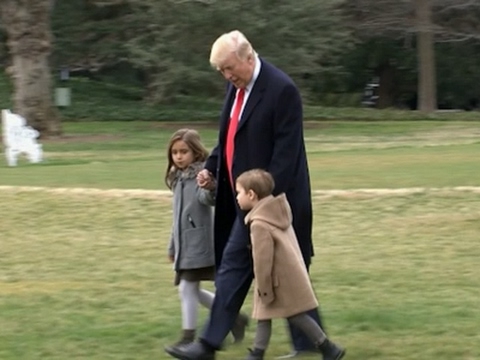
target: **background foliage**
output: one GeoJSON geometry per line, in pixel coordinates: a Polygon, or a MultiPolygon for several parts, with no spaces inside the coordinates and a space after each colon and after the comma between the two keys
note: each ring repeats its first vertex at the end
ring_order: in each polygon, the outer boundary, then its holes
{"type": "MultiPolygon", "coordinates": [[[[56,73],[63,66],[69,66],[73,77],[80,77],[135,90],[127,95],[151,104],[171,104],[185,97],[193,97],[221,99],[224,85],[220,77],[214,75],[208,63],[209,46],[219,34],[235,28],[241,29],[252,42],[260,55],[273,62],[289,73],[300,86],[308,103],[317,105],[338,106],[360,106],[364,85],[371,81],[381,81],[387,70],[391,79],[382,104],[388,107],[415,108],[417,75],[416,42],[412,17],[412,1],[364,0],[360,3],[349,0],[303,1],[287,0],[273,1],[269,0],[209,1],[139,0],[117,1],[72,0],[56,2],[52,17],[55,40],[51,66],[56,73]]],[[[477,4],[466,0],[456,1],[434,0],[438,89],[438,101],[440,108],[477,108],[480,89],[480,72],[477,60],[480,18],[477,4]],[[468,27],[464,20],[468,13],[468,27]]]]}
{"type": "MultiPolygon", "coordinates": [[[[356,108],[361,107],[366,84],[380,84],[377,108],[416,109],[419,67],[414,8],[419,3],[429,2],[433,13],[429,31],[434,34],[437,102],[440,109],[460,109],[471,110],[479,108],[480,68],[476,60],[480,51],[480,4],[467,0],[360,0],[327,0],[323,1],[261,0],[253,2],[245,0],[73,0],[55,2],[51,15],[53,39],[50,63],[56,87],[69,87],[73,90],[71,107],[61,108],[62,120],[216,120],[225,85],[223,79],[210,68],[208,61],[210,46],[219,34],[237,28],[241,29],[250,39],[261,56],[275,63],[293,77],[302,91],[308,119],[342,118],[346,111],[331,108],[356,108]],[[59,71],[65,68],[70,70],[70,81],[60,81],[59,71]]],[[[0,91],[7,91],[0,99],[0,106],[12,109],[11,60],[6,45],[6,34],[3,30],[0,34],[0,59],[7,71],[0,79],[0,91]]],[[[371,117],[384,119],[419,118],[416,114],[399,113],[379,114],[359,112],[347,112],[346,119],[371,117]]]]}

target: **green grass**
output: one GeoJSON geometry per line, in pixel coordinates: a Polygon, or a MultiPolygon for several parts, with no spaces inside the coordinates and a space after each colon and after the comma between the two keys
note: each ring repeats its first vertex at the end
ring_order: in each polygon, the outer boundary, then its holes
{"type": "MultiPolygon", "coordinates": [[[[181,323],[177,293],[172,283],[173,275],[166,253],[171,213],[168,199],[157,198],[94,196],[86,194],[49,194],[41,192],[0,191],[1,208],[0,309],[0,358],[5,360],[32,359],[166,359],[162,347],[176,339],[181,323]]],[[[480,355],[477,344],[480,310],[478,306],[478,234],[480,230],[480,194],[448,193],[434,195],[342,197],[316,200],[314,206],[316,217],[314,231],[316,255],[312,269],[312,277],[331,338],[348,347],[350,359],[412,360],[417,358],[436,360],[453,358],[477,359],[480,355]]],[[[288,351],[288,338],[282,321],[277,320],[268,359],[288,351]]],[[[230,346],[218,359],[242,359],[254,335],[250,330],[244,346],[230,346]]],[[[249,313],[251,301],[249,296],[244,309],[249,313]]]]}
{"type": "MultiPolygon", "coordinates": [[[[98,193],[31,191],[13,187],[0,189],[0,360],[69,359],[167,359],[162,347],[176,340],[181,324],[179,301],[166,251],[171,223],[170,198],[149,194],[124,194],[110,190],[98,193]]],[[[480,193],[445,189],[400,195],[346,193],[340,196],[314,196],[314,238],[316,254],[312,268],[312,277],[330,337],[348,348],[347,360],[445,360],[453,358],[472,360],[480,358],[478,327],[480,320],[478,267],[480,222],[480,193]]],[[[305,125],[313,189],[401,188],[410,186],[443,187],[479,185],[478,155],[480,148],[478,122],[327,122],[305,125]]],[[[90,187],[104,189],[164,189],[165,144],[172,132],[182,124],[135,122],[65,123],[67,138],[43,141],[47,161],[36,166],[23,161],[14,169],[0,162],[0,186],[90,187]]],[[[276,320],[268,360],[289,350],[288,337],[282,320],[276,320]]],[[[251,328],[242,346],[230,346],[217,357],[221,360],[243,359],[254,334],[251,328]]],[[[215,143],[216,125],[196,123],[209,149],[215,143]]],[[[250,312],[250,294],[243,309],[250,312]]],[[[201,310],[201,322],[208,312],[201,310]]]]}
{"type": "MultiPolygon", "coordinates": [[[[305,132],[313,189],[379,188],[414,187],[420,186],[434,187],[476,185],[480,176],[478,161],[480,128],[476,122],[340,122],[307,123],[305,132]]],[[[183,123],[133,122],[89,122],[85,123],[64,123],[66,135],[63,139],[44,140],[45,162],[37,165],[28,164],[23,158],[18,168],[8,168],[4,159],[0,159],[0,185],[74,187],[164,189],[163,176],[166,165],[166,145],[171,134],[180,127],[190,126],[198,129],[207,147],[211,149],[216,141],[217,132],[215,123],[194,123],[190,125],[183,123]]]]}

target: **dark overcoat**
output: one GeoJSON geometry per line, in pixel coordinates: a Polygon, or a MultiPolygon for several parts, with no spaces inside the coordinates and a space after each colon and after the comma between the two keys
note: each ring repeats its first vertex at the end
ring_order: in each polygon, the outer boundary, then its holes
{"type": "MultiPolygon", "coordinates": [[[[274,196],[284,192],[292,209],[293,225],[305,263],[309,265],[313,254],[312,237],[312,209],[309,173],[304,141],[302,103],[298,89],[292,80],[284,73],[268,62],[261,59],[261,69],[242,113],[235,136],[235,148],[232,168],[233,178],[236,179],[242,172],[255,168],[265,169],[273,175],[275,182],[274,196]]],[[[246,247],[249,243],[248,231],[235,227],[230,235],[234,221],[238,217],[243,227],[245,214],[239,208],[228,176],[224,152],[230,114],[236,91],[233,85],[229,84],[220,118],[218,142],[207,161],[205,168],[215,175],[217,181],[214,229],[215,252],[216,264],[220,264],[227,241],[245,242],[246,247]]]]}

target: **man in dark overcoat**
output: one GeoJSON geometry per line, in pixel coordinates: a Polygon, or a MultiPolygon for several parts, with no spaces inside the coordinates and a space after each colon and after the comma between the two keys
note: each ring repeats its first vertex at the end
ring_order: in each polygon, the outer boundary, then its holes
{"type": "MultiPolygon", "coordinates": [[[[241,32],[233,31],[219,37],[212,46],[210,62],[229,82],[220,120],[218,142],[207,161],[205,168],[198,176],[199,186],[209,188],[216,186],[215,222],[214,232],[217,272],[215,282],[216,289],[215,298],[210,317],[198,342],[174,349],[168,354],[182,360],[211,360],[231,329],[249,290],[253,277],[252,260],[248,230],[244,222],[245,213],[240,210],[235,200],[234,184],[236,177],[245,171],[255,168],[265,169],[274,176],[275,184],[274,195],[285,193],[292,209],[293,225],[307,269],[313,256],[312,233],[312,211],[310,181],[304,141],[302,103],[298,89],[292,80],[283,72],[257,55],[249,42],[241,32]]],[[[302,334],[291,328],[293,344],[296,350],[313,349],[313,344],[309,344],[302,334]]],[[[319,312],[315,310],[309,314],[320,324],[319,312]]]]}

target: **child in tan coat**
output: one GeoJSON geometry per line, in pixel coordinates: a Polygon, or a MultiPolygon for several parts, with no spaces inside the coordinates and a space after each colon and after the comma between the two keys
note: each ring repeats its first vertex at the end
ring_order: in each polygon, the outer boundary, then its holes
{"type": "Polygon", "coordinates": [[[258,321],[254,346],[246,360],[263,360],[271,335],[271,318],[288,318],[293,324],[304,332],[316,345],[324,360],[340,360],[344,355],[346,351],[327,339],[325,334],[315,321],[308,316],[306,312],[317,307],[318,305],[301,253],[292,225],[292,214],[285,193],[274,197],[272,193],[274,189],[274,181],[272,176],[264,170],[254,169],[241,174],[236,181],[237,201],[241,209],[249,211],[244,222],[249,225],[250,231],[255,281],[252,317],[258,321]]]}

